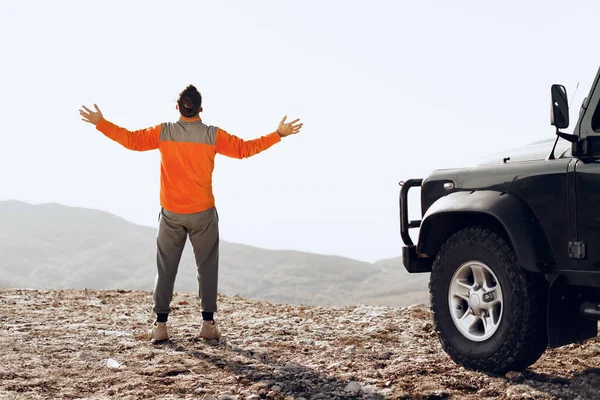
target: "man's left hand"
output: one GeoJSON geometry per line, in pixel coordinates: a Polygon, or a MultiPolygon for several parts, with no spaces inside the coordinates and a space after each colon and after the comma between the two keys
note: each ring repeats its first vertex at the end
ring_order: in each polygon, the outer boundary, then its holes
{"type": "Polygon", "coordinates": [[[96,104],[94,104],[94,108],[96,109],[96,112],[92,111],[85,106],[82,106],[84,110],[80,109],[79,111],[83,121],[96,125],[103,117],[102,113],[96,104]]]}

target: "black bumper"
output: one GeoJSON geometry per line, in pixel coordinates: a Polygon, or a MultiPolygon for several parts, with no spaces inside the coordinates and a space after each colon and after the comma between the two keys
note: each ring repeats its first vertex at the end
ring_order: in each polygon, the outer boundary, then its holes
{"type": "Polygon", "coordinates": [[[403,263],[406,269],[410,273],[418,273],[431,272],[432,260],[428,258],[418,258],[416,251],[416,246],[403,246],[402,251],[402,257],[403,263]]]}
{"type": "Polygon", "coordinates": [[[422,179],[410,179],[405,182],[400,182],[401,189],[399,195],[400,226],[400,231],[401,237],[405,245],[412,246],[413,244],[409,234],[409,229],[420,227],[421,221],[410,221],[408,211],[408,193],[411,188],[421,186],[423,181],[422,179]]]}
{"type": "Polygon", "coordinates": [[[409,273],[413,273],[430,272],[432,263],[430,259],[426,258],[421,258],[417,256],[416,247],[412,241],[409,234],[409,229],[419,228],[421,224],[421,220],[412,221],[409,219],[408,206],[408,191],[414,187],[421,187],[423,179],[412,179],[400,183],[401,188],[399,196],[400,222],[400,231],[402,240],[405,245],[402,249],[402,257],[404,266],[409,273]]]}

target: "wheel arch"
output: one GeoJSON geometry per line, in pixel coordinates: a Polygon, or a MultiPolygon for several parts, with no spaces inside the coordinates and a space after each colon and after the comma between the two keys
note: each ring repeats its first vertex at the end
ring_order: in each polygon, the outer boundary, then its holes
{"type": "Polygon", "coordinates": [[[432,258],[436,256],[441,247],[452,234],[468,226],[481,225],[486,227],[504,238],[515,252],[520,263],[525,270],[538,273],[550,271],[555,263],[547,237],[531,208],[521,199],[510,194],[494,191],[474,191],[472,192],[455,192],[441,198],[432,204],[424,216],[420,230],[417,251],[432,258]]]}

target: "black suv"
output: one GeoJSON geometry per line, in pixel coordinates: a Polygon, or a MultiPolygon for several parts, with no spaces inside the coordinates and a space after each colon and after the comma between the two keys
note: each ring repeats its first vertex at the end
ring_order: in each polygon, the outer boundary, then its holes
{"type": "Polygon", "coordinates": [[[600,315],[600,68],[588,95],[583,102],[572,135],[561,131],[569,126],[569,113],[566,89],[561,85],[551,86],[551,124],[556,127],[556,138],[536,143],[517,153],[468,168],[433,171],[426,179],[412,179],[400,183],[400,220],[403,262],[409,273],[430,273],[430,305],[437,334],[442,346],[454,361],[470,369],[499,373],[527,368],[543,354],[547,347],[558,347],[597,336],[600,315]],[[408,191],[420,186],[421,207],[420,220],[409,220],[408,191]],[[409,233],[410,228],[419,228],[418,241],[414,244],[409,233]]]}

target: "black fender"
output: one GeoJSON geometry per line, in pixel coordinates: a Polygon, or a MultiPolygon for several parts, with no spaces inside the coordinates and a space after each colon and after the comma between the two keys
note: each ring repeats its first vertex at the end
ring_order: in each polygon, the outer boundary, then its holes
{"type": "Polygon", "coordinates": [[[536,216],[526,202],[519,198],[508,193],[490,190],[482,191],[457,191],[440,198],[430,206],[423,217],[416,252],[431,257],[436,255],[443,244],[453,233],[467,226],[477,224],[486,224],[507,239],[514,250],[520,263],[524,269],[533,272],[546,272],[551,269],[554,264],[554,259],[548,239],[536,216]]]}

